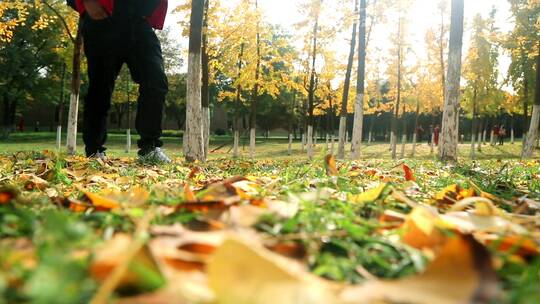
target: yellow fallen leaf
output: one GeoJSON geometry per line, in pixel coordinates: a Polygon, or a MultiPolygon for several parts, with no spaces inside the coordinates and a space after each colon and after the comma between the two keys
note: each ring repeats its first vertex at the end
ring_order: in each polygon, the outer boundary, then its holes
{"type": "Polygon", "coordinates": [[[107,210],[119,208],[120,206],[118,202],[112,199],[93,193],[84,190],[84,194],[93,205],[98,208],[102,208],[107,210]]]}
{"type": "Polygon", "coordinates": [[[227,239],[214,253],[207,267],[209,285],[216,295],[216,302],[223,304],[308,304],[318,303],[325,304],[340,303],[332,291],[333,285],[308,273],[301,265],[273,253],[259,245],[235,239],[227,239]]]}
{"type": "Polygon", "coordinates": [[[327,154],[325,158],[325,162],[326,174],[329,176],[337,176],[339,172],[338,171],[336,165],[335,157],[331,154],[327,154]]]}
{"type": "Polygon", "coordinates": [[[372,202],[378,199],[381,195],[387,185],[386,183],[381,183],[376,187],[360,194],[358,195],[354,195],[350,197],[350,201],[356,203],[367,203],[372,202]]]}
{"type": "Polygon", "coordinates": [[[496,275],[493,269],[489,252],[471,236],[459,236],[448,238],[437,257],[428,267],[424,273],[403,279],[391,281],[371,281],[357,287],[351,287],[344,290],[340,297],[347,303],[405,303],[428,304],[483,303],[496,302],[499,290],[496,275]]]}
{"type": "Polygon", "coordinates": [[[438,222],[438,215],[426,208],[419,207],[414,209],[406,218],[403,229],[402,241],[410,246],[420,249],[425,248],[433,249],[438,247],[445,242],[446,238],[437,226],[438,222]]]}

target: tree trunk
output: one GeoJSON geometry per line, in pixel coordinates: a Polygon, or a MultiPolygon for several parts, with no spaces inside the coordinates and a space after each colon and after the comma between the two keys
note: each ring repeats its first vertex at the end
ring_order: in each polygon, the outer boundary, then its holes
{"type": "Polygon", "coordinates": [[[464,0],[452,0],[451,26],[449,50],[448,63],[448,71],[445,90],[445,100],[442,124],[440,155],[441,160],[454,162],[457,161],[458,155],[459,119],[460,75],[461,77],[461,65],[463,34],[464,6],[464,0]]]}
{"type": "Polygon", "coordinates": [[[357,83],[356,89],[357,93],[355,103],[354,119],[353,124],[352,147],[353,152],[352,155],[355,160],[361,157],[361,147],[363,132],[364,109],[365,77],[366,51],[367,46],[366,37],[366,13],[367,7],[366,0],[360,0],[359,21],[359,39],[358,60],[357,83]]]}
{"type": "Polygon", "coordinates": [[[415,115],[415,125],[413,135],[413,139],[412,146],[413,144],[412,153],[412,157],[414,158],[416,153],[416,149],[418,138],[419,120],[420,104],[420,100],[417,96],[416,108],[415,115]]]}
{"type": "Polygon", "coordinates": [[[536,77],[536,88],[534,104],[532,117],[530,121],[529,131],[528,131],[525,143],[523,147],[522,154],[522,159],[528,159],[533,157],[535,148],[535,144],[537,140],[540,121],[540,43],[539,46],[539,53],[537,57],[536,77]]]}
{"type": "Polygon", "coordinates": [[[401,99],[401,86],[402,50],[401,40],[402,32],[402,18],[400,13],[398,25],[398,68],[397,91],[397,99],[395,107],[395,112],[394,116],[392,120],[391,143],[391,153],[392,159],[396,159],[397,155],[397,131],[399,115],[399,110],[401,99]]]}
{"type": "Polygon", "coordinates": [[[131,110],[130,89],[130,78],[126,76],[126,85],[127,107],[127,119],[126,140],[126,147],[125,151],[126,153],[130,153],[132,144],[131,133],[131,110]]]}
{"type": "MultiPolygon", "coordinates": [[[[250,121],[250,158],[255,158],[256,134],[256,119],[257,105],[259,97],[259,89],[260,67],[261,63],[260,44],[260,31],[259,29],[260,25],[258,20],[257,24],[256,37],[256,57],[255,84],[253,89],[253,93],[251,106],[250,121]]],[[[258,10],[258,1],[256,0],[255,3],[255,9],[258,10]]]]}
{"type": "Polygon", "coordinates": [[[202,46],[202,36],[204,9],[204,0],[193,0],[192,5],[190,21],[189,53],[188,58],[187,92],[186,118],[186,128],[184,136],[184,153],[187,161],[192,162],[197,160],[203,162],[205,161],[203,127],[201,123],[203,119],[202,114],[202,101],[201,88],[202,70],[201,66],[202,60],[201,52],[202,46]]]}
{"type": "Polygon", "coordinates": [[[515,139],[514,122],[514,117],[515,116],[511,115],[511,121],[510,136],[511,138],[510,143],[513,145],[515,143],[515,139]]]}
{"type": "Polygon", "coordinates": [[[405,111],[406,111],[405,105],[403,105],[402,114],[402,138],[401,140],[402,144],[401,149],[400,158],[403,159],[405,158],[405,152],[407,140],[407,123],[405,115],[405,111]]]}
{"type": "MultiPolygon", "coordinates": [[[[234,117],[233,127],[234,131],[233,150],[233,157],[235,158],[239,157],[239,148],[240,126],[240,116],[241,98],[241,94],[242,88],[240,83],[237,84],[236,101],[236,107],[234,117]]],[[[238,61],[237,82],[240,79],[242,70],[242,63],[244,52],[245,43],[241,42],[240,51],[238,61]]]]}
{"type": "MultiPolygon", "coordinates": [[[[315,87],[315,76],[316,70],[315,70],[317,54],[317,39],[318,29],[319,17],[318,13],[315,17],[315,20],[313,30],[313,41],[312,62],[310,80],[308,94],[308,112],[307,135],[307,146],[308,158],[311,160],[313,157],[313,148],[312,141],[314,117],[314,109],[315,87]]],[[[319,0],[318,3],[319,7],[322,3],[322,0],[319,0]]]]}
{"type": "Polygon", "coordinates": [[[471,146],[470,157],[473,161],[476,157],[475,152],[475,146],[477,127],[477,90],[475,86],[473,94],[473,112],[472,116],[471,137],[471,146]]]}
{"type": "Polygon", "coordinates": [[[81,79],[80,75],[81,71],[81,55],[83,43],[83,38],[81,33],[80,24],[79,25],[74,45],[73,61],[71,85],[71,92],[67,131],[67,154],[72,155],[76,154],[77,142],[78,109],[79,105],[79,98],[81,79]]]}
{"type": "MultiPolygon", "coordinates": [[[[352,28],[352,35],[348,60],[347,68],[345,78],[340,114],[339,136],[338,151],[338,159],[345,159],[345,134],[347,131],[347,110],[351,76],[352,72],[355,50],[356,46],[357,26],[357,22],[355,18],[352,28]]],[[[355,0],[355,6],[354,11],[356,16],[358,12],[358,0],[355,0]]]]}
{"type": "Polygon", "coordinates": [[[201,95],[201,99],[203,126],[203,136],[204,152],[205,160],[208,156],[209,145],[210,137],[210,113],[209,106],[210,102],[209,89],[209,62],[208,39],[208,22],[209,0],[205,0],[204,10],[203,25],[202,52],[202,57],[201,61],[202,65],[202,78],[201,95]]]}
{"type": "Polygon", "coordinates": [[[62,127],[63,123],[64,101],[65,98],[64,93],[65,82],[66,70],[66,65],[64,62],[62,65],[61,84],[60,97],[58,113],[57,132],[56,144],[56,148],[59,150],[61,149],[62,127]]]}

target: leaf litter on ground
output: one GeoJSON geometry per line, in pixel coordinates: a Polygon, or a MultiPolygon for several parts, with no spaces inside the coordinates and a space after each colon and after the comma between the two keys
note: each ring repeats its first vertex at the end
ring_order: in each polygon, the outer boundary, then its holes
{"type": "Polygon", "coordinates": [[[534,303],[540,293],[540,228],[540,162],[490,161],[449,166],[434,162],[409,161],[397,163],[380,160],[339,162],[331,155],[324,155],[314,162],[261,160],[255,161],[222,159],[203,164],[183,164],[179,162],[162,167],[141,166],[129,158],[120,158],[101,163],[80,157],[65,157],[46,151],[0,156],[0,296],[7,301],[46,301],[60,296],[71,302],[105,303],[111,298],[128,303],[412,303],[513,302],[534,303]],[[55,284],[63,284],[70,289],[49,288],[55,284]],[[47,278],[49,284],[37,284],[47,278]]]}

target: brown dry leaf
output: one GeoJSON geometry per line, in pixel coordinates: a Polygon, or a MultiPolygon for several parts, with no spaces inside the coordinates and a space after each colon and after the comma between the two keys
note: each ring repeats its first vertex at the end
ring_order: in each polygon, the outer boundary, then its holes
{"type": "Polygon", "coordinates": [[[336,164],[335,158],[332,153],[325,156],[325,164],[326,172],[327,176],[337,176],[339,173],[337,169],[336,164]]]}
{"type": "Polygon", "coordinates": [[[290,258],[301,260],[305,258],[307,254],[307,250],[303,245],[296,242],[289,242],[285,243],[278,243],[270,245],[266,245],[265,247],[274,252],[284,256],[290,258]]]}
{"type": "Polygon", "coordinates": [[[24,181],[24,189],[30,191],[35,190],[33,189],[44,190],[49,186],[49,183],[45,180],[39,177],[32,174],[24,174],[20,175],[20,180],[24,181]]]}
{"type": "Polygon", "coordinates": [[[333,291],[335,286],[308,273],[300,264],[271,252],[252,241],[248,242],[237,239],[227,239],[214,253],[208,265],[208,280],[210,288],[214,291],[217,303],[228,304],[308,304],[317,303],[326,304],[339,303],[333,291]]]}
{"type": "Polygon", "coordinates": [[[427,304],[486,303],[494,302],[499,292],[496,275],[493,269],[489,252],[471,236],[457,236],[448,238],[437,257],[422,274],[394,281],[371,281],[361,286],[348,288],[340,295],[346,303],[408,303],[427,304]]]}

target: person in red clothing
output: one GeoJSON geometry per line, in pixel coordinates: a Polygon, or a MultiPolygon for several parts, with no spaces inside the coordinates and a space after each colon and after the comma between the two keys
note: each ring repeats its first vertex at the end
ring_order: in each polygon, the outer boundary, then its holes
{"type": "MultiPolygon", "coordinates": [[[[492,130],[495,141],[498,141],[499,139],[500,133],[499,135],[500,131],[500,130],[499,126],[495,125],[496,126],[493,126],[492,130]]],[[[495,145],[495,142],[493,142],[492,145],[495,145]]]]}
{"type": "Polygon", "coordinates": [[[68,4],[81,14],[79,27],[84,40],[84,51],[87,58],[89,86],[84,102],[83,137],[87,156],[105,159],[105,144],[107,137],[107,118],[116,79],[123,65],[127,64],[134,82],[139,83],[139,94],[136,121],[136,129],[141,138],[138,142],[140,160],[152,162],[171,162],[161,149],[162,122],[165,97],[168,91],[168,83],[164,68],[161,46],[153,28],[161,29],[164,23],[167,7],[167,0],[67,0],[68,4]]]}
{"type": "Polygon", "coordinates": [[[439,137],[440,129],[439,125],[435,125],[437,126],[434,129],[434,143],[437,147],[439,143],[439,137]]]}

